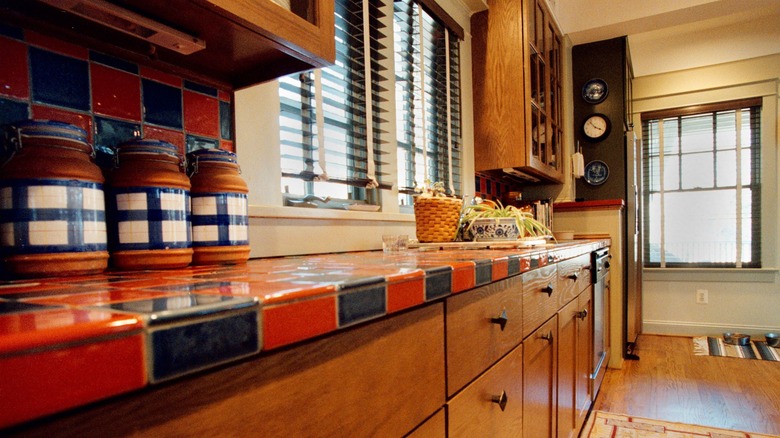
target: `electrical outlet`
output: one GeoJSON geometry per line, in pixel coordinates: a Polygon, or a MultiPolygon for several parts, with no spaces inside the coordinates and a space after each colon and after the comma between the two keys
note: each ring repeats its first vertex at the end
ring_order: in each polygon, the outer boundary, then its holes
{"type": "Polygon", "coordinates": [[[696,292],[696,303],[699,304],[707,304],[708,302],[708,290],[702,289],[697,289],[696,292]]]}

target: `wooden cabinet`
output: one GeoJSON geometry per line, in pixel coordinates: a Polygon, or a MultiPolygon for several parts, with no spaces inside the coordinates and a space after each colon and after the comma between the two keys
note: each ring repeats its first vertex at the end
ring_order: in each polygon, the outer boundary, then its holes
{"type": "Polygon", "coordinates": [[[523,325],[522,298],[522,286],[521,277],[515,277],[447,298],[446,302],[448,395],[452,395],[494,363],[521,342],[523,325]]]}
{"type": "Polygon", "coordinates": [[[579,295],[583,290],[591,284],[591,259],[590,254],[584,254],[577,257],[561,261],[557,265],[559,295],[559,307],[563,306],[579,295]]]}
{"type": "Polygon", "coordinates": [[[174,0],[158,1],[136,0],[111,0],[112,4],[205,41],[206,48],[188,55],[155,46],[143,40],[40,2],[5,2],[8,7],[0,8],[0,20],[102,51],[109,54],[202,81],[229,88],[239,88],[276,78],[290,73],[328,65],[335,61],[334,24],[334,0],[291,0],[289,10],[270,0],[174,0]]]}
{"type": "Polygon", "coordinates": [[[448,402],[449,419],[448,426],[449,437],[497,437],[517,438],[522,433],[523,415],[523,347],[519,346],[448,402]]]}
{"type": "Polygon", "coordinates": [[[523,284],[523,293],[522,297],[523,305],[523,337],[526,337],[558,311],[560,291],[558,287],[557,265],[550,265],[522,274],[523,284]]]}
{"type": "Polygon", "coordinates": [[[514,174],[532,181],[563,182],[563,168],[562,67],[562,35],[543,0],[495,0],[490,2],[489,10],[473,15],[471,24],[472,34],[475,137],[475,167],[477,171],[502,172],[509,167],[515,169],[514,174]]]}
{"type": "Polygon", "coordinates": [[[557,383],[557,350],[558,334],[557,315],[555,315],[525,339],[523,343],[524,352],[523,363],[523,424],[523,438],[551,437],[555,436],[557,419],[556,415],[557,383]]]}
{"type": "Polygon", "coordinates": [[[557,390],[557,437],[566,438],[576,437],[585,420],[592,401],[590,378],[593,330],[592,325],[592,313],[591,288],[589,284],[585,289],[558,312],[558,367],[557,390]]]}

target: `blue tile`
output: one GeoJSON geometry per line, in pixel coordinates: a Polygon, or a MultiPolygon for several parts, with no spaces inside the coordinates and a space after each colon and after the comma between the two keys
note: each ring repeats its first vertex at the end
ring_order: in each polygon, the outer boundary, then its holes
{"type": "Polygon", "coordinates": [[[432,269],[426,270],[425,285],[425,299],[427,301],[442,297],[450,294],[452,289],[452,267],[441,267],[432,269]]]}
{"type": "Polygon", "coordinates": [[[12,301],[0,301],[0,315],[12,314],[16,313],[29,312],[39,311],[41,310],[57,308],[56,306],[52,306],[42,305],[27,303],[12,301]]]}
{"type": "Polygon", "coordinates": [[[202,149],[214,149],[219,148],[219,144],[218,140],[204,137],[196,136],[188,134],[186,137],[186,149],[187,153],[197,150],[202,149]]]}
{"type": "Polygon", "coordinates": [[[29,119],[29,107],[27,103],[6,99],[0,98],[0,125],[3,125],[21,120],[29,119]]]}
{"type": "Polygon", "coordinates": [[[512,255],[508,260],[508,276],[516,275],[520,273],[520,262],[521,258],[517,255],[512,255]]]}
{"type": "Polygon", "coordinates": [[[113,166],[113,158],[115,154],[115,147],[122,143],[141,136],[141,126],[138,124],[95,116],[94,121],[95,126],[94,147],[96,151],[96,162],[100,167],[113,166]]]}
{"type": "Polygon", "coordinates": [[[99,308],[132,313],[146,316],[151,326],[164,325],[172,321],[180,320],[195,316],[201,316],[213,314],[220,312],[248,307],[256,307],[256,304],[252,298],[215,295],[204,295],[191,294],[107,304],[95,307],[99,308]]]}
{"type": "Polygon", "coordinates": [[[258,353],[261,347],[260,342],[257,307],[252,310],[226,314],[222,317],[207,320],[199,319],[191,324],[180,324],[165,326],[152,330],[149,336],[152,361],[152,369],[149,377],[151,382],[155,383],[258,353]]]}
{"type": "Polygon", "coordinates": [[[90,95],[88,62],[34,47],[29,48],[31,73],[32,95],[33,102],[45,103],[82,111],[90,111],[90,95]]]}
{"type": "Polygon", "coordinates": [[[475,270],[476,272],[475,276],[476,286],[484,285],[492,281],[492,260],[475,260],[476,266],[475,270]]]}
{"type": "Polygon", "coordinates": [[[232,134],[233,130],[232,121],[232,111],[230,103],[223,101],[219,101],[220,123],[220,130],[221,138],[225,140],[232,140],[233,138],[232,134]]]}
{"type": "Polygon", "coordinates": [[[0,23],[0,35],[23,41],[24,39],[24,34],[23,29],[13,26],[7,25],[3,23],[0,23]]]}
{"type": "Polygon", "coordinates": [[[90,60],[94,62],[98,63],[124,71],[130,73],[135,74],[139,74],[139,69],[137,65],[133,63],[124,60],[100,53],[101,52],[90,51],[90,60]]]}
{"type": "Polygon", "coordinates": [[[344,293],[338,296],[338,323],[339,327],[386,314],[386,298],[385,285],[383,285],[360,289],[356,291],[344,293]]]}
{"type": "Polygon", "coordinates": [[[218,90],[215,88],[196,83],[188,80],[184,80],[184,88],[214,97],[218,97],[218,90]]]}
{"type": "Polygon", "coordinates": [[[144,114],[144,121],[150,123],[172,128],[182,129],[183,112],[182,107],[182,93],[181,89],[147,79],[142,79],[142,95],[144,114]]]}

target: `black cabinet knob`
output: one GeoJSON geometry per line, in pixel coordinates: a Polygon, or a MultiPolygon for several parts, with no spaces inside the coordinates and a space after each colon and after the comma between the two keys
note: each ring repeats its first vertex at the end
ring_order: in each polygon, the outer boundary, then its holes
{"type": "Polygon", "coordinates": [[[501,391],[503,392],[499,395],[495,396],[492,397],[492,402],[497,403],[502,411],[504,411],[506,407],[508,400],[508,398],[505,391],[501,391]]]}
{"type": "Polygon", "coordinates": [[[568,278],[573,280],[576,281],[578,280],[579,276],[579,274],[575,272],[575,273],[569,275],[568,278]]]}
{"type": "Polygon", "coordinates": [[[549,297],[552,295],[553,291],[553,286],[550,282],[546,287],[541,290],[543,292],[548,294],[548,298],[549,297]]]}
{"type": "Polygon", "coordinates": [[[554,337],[552,331],[551,331],[547,334],[545,334],[541,335],[541,338],[546,340],[550,343],[552,344],[554,339],[554,337]]]}
{"type": "Polygon", "coordinates": [[[577,313],[577,317],[583,320],[587,317],[588,313],[588,311],[589,310],[585,309],[578,312],[577,313]]]}
{"type": "Polygon", "coordinates": [[[498,317],[492,318],[491,317],[491,322],[500,326],[502,332],[504,330],[506,325],[508,322],[508,316],[505,309],[504,309],[498,317]]]}

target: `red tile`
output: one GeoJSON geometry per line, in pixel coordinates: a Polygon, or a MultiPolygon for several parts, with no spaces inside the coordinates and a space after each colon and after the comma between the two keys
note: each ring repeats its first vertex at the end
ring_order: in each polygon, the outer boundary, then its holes
{"type": "Polygon", "coordinates": [[[218,90],[218,96],[220,100],[230,102],[232,99],[232,93],[230,92],[225,91],[221,90],[218,90]]]}
{"type": "Polygon", "coordinates": [[[34,119],[57,120],[77,126],[87,131],[87,136],[88,142],[92,143],[93,133],[93,120],[91,115],[73,112],[62,109],[40,105],[32,105],[32,116],[34,119]]]}
{"type": "Polygon", "coordinates": [[[233,141],[223,140],[221,140],[220,144],[220,148],[235,153],[235,146],[233,141]]]}
{"type": "Polygon", "coordinates": [[[144,342],[142,333],[116,338],[97,343],[82,344],[61,349],[38,350],[30,354],[8,356],[0,359],[0,368],[3,376],[0,380],[0,390],[4,407],[0,411],[0,428],[8,426],[119,394],[142,388],[147,382],[144,360],[144,342]]]}
{"type": "Polygon", "coordinates": [[[166,73],[161,72],[157,70],[142,66],[141,67],[141,77],[147,78],[176,87],[181,88],[183,81],[180,77],[166,73]]]}
{"type": "Polygon", "coordinates": [[[337,330],[336,300],[334,296],[324,298],[302,301],[263,309],[263,349],[268,350],[337,330]]]}
{"type": "Polygon", "coordinates": [[[134,121],[141,121],[141,89],[139,76],[97,64],[90,64],[93,111],[96,113],[134,121]]]}
{"type": "Polygon", "coordinates": [[[26,40],[32,45],[34,45],[66,55],[85,60],[88,59],[88,49],[64,41],[60,39],[47,36],[31,31],[26,31],[25,34],[26,40]]]}
{"type": "Polygon", "coordinates": [[[391,283],[387,285],[387,312],[392,313],[424,303],[424,278],[413,279],[413,280],[391,283]]]}
{"type": "Polygon", "coordinates": [[[180,153],[184,154],[186,152],[185,137],[183,132],[165,129],[148,125],[144,125],[143,129],[145,138],[151,138],[165,141],[178,147],[180,153]]]}
{"type": "Polygon", "coordinates": [[[8,38],[0,37],[0,51],[3,55],[3,68],[0,68],[0,94],[23,99],[29,99],[29,78],[27,52],[27,45],[19,41],[13,40],[8,38]]]}
{"type": "Polygon", "coordinates": [[[493,260],[492,267],[492,281],[497,281],[508,277],[508,258],[502,258],[493,260]]]}
{"type": "Polygon", "coordinates": [[[474,288],[476,285],[476,269],[474,263],[471,263],[471,266],[466,268],[454,269],[452,276],[452,288],[451,292],[454,293],[465,291],[474,288]]]}
{"type": "Polygon", "coordinates": [[[529,270],[531,265],[530,257],[522,257],[520,260],[520,272],[525,272],[529,270]]]}
{"type": "Polygon", "coordinates": [[[219,123],[219,104],[217,99],[187,90],[184,90],[183,95],[184,109],[184,128],[189,133],[202,135],[210,137],[219,137],[220,128],[219,123]]]}
{"type": "Polygon", "coordinates": [[[24,300],[26,302],[42,304],[79,306],[90,305],[90,306],[103,304],[156,298],[166,296],[170,296],[183,295],[180,293],[171,293],[159,291],[148,291],[128,289],[129,290],[117,289],[115,290],[105,290],[97,292],[77,293],[64,295],[60,295],[24,300]]]}

